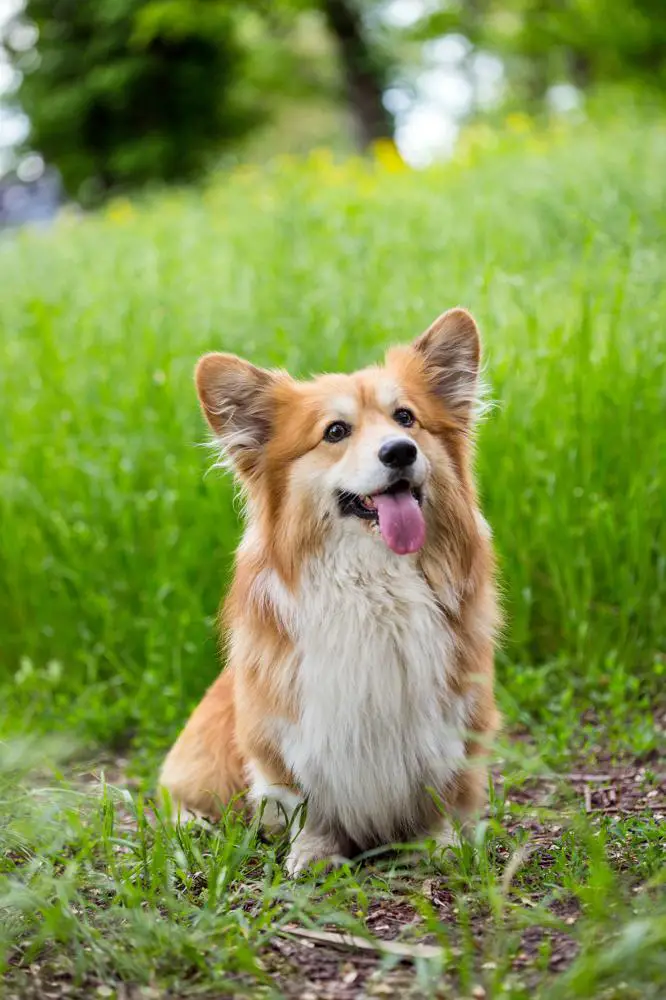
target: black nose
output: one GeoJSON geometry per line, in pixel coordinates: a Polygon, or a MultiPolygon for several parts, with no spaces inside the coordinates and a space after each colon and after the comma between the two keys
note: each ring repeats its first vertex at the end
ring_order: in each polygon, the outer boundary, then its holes
{"type": "Polygon", "coordinates": [[[382,444],[378,453],[379,458],[382,463],[391,468],[405,468],[411,465],[415,462],[417,455],[417,448],[415,444],[407,438],[393,438],[382,444]]]}

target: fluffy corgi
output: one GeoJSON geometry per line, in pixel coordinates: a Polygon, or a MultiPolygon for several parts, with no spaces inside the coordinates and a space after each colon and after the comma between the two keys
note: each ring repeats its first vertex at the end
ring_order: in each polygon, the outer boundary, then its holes
{"type": "Polygon", "coordinates": [[[163,765],[161,780],[177,809],[213,818],[244,789],[269,823],[305,804],[305,820],[291,844],[286,870],[294,876],[314,860],[344,857],[384,844],[432,835],[447,841],[450,816],[466,820],[483,806],[487,786],[486,751],[499,723],[493,693],[493,653],[498,620],[490,529],[479,511],[471,467],[474,416],[479,396],[480,340],[474,319],[463,308],[445,312],[411,345],[389,349],[383,365],[349,374],[326,374],[305,383],[223,352],[204,355],[196,368],[196,385],[203,412],[241,486],[246,502],[246,528],[237,553],[235,575],[223,612],[227,665],[193,713],[163,765]]]}

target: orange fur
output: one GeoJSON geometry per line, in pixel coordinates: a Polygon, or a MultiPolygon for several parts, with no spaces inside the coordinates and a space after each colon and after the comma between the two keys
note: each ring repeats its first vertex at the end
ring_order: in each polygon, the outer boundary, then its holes
{"type": "Polygon", "coordinates": [[[245,788],[243,759],[236,745],[236,717],[233,669],[227,668],[215,681],[193,713],[188,723],[167,757],[163,767],[162,782],[168,789],[174,803],[182,804],[192,813],[207,817],[219,817],[221,809],[245,788]]]}

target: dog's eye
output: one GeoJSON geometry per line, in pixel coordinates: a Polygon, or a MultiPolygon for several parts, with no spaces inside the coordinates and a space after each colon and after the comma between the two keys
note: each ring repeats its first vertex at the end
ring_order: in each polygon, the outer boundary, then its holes
{"type": "Polygon", "coordinates": [[[414,424],[415,420],[414,414],[408,408],[398,408],[393,414],[393,419],[402,426],[406,427],[410,427],[414,424]]]}
{"type": "Polygon", "coordinates": [[[324,433],[324,440],[330,443],[338,443],[351,434],[351,426],[343,421],[337,421],[330,424],[326,429],[324,433]]]}

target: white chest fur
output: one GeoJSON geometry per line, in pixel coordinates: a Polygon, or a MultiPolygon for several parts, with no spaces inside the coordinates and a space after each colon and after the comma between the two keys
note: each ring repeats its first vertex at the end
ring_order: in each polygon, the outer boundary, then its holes
{"type": "Polygon", "coordinates": [[[321,822],[339,826],[360,845],[393,839],[404,830],[409,830],[427,800],[461,767],[464,753],[465,708],[462,700],[449,692],[448,679],[453,653],[453,638],[435,598],[411,557],[396,557],[377,539],[341,531],[324,556],[314,560],[302,577],[300,594],[287,610],[297,647],[300,717],[297,724],[278,727],[283,756],[321,822]]]}

